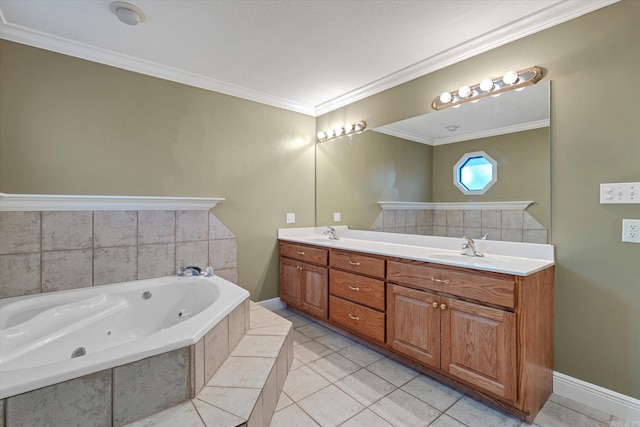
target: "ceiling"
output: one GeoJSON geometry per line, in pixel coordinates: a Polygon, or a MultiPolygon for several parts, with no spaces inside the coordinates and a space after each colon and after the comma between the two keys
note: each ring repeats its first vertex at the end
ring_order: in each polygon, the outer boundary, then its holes
{"type": "Polygon", "coordinates": [[[121,23],[109,9],[110,0],[0,0],[0,38],[263,103],[315,116],[319,115],[504,44],[616,2],[611,0],[333,0],[128,0],[145,12],[147,20],[136,27],[121,23]]]}

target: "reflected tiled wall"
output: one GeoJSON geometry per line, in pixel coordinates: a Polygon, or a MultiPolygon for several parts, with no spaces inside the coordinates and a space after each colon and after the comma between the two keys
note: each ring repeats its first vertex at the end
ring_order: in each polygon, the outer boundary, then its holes
{"type": "Polygon", "coordinates": [[[235,283],[237,279],[237,239],[214,215],[207,211],[164,211],[88,211],[0,212],[0,298],[77,288],[172,275],[180,265],[213,266],[216,274],[235,283]]]}
{"type": "Polygon", "coordinates": [[[467,236],[473,239],[478,239],[489,233],[488,240],[495,240],[534,243],[547,243],[547,230],[527,212],[522,210],[432,210],[399,209],[395,210],[383,210],[370,229],[374,231],[449,237],[458,237],[467,236]]]}

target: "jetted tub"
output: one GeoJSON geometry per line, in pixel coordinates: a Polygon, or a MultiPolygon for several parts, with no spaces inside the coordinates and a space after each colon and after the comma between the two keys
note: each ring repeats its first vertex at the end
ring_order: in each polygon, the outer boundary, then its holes
{"type": "Polygon", "coordinates": [[[132,362],[194,344],[235,308],[250,296],[247,291],[220,277],[182,277],[172,276],[95,287],[10,298],[0,300],[0,399],[132,362]]]}

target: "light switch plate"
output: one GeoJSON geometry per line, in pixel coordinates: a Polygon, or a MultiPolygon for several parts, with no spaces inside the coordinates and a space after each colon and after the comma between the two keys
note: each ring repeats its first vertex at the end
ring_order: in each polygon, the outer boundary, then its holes
{"type": "Polygon", "coordinates": [[[333,216],[334,222],[340,222],[341,220],[341,213],[339,212],[334,212],[333,216]]]}
{"type": "Polygon", "coordinates": [[[606,183],[600,184],[600,204],[640,204],[640,182],[630,182],[628,183],[606,183]]]}
{"type": "Polygon", "coordinates": [[[289,224],[294,224],[295,222],[295,213],[287,213],[286,216],[286,223],[289,224]]]}

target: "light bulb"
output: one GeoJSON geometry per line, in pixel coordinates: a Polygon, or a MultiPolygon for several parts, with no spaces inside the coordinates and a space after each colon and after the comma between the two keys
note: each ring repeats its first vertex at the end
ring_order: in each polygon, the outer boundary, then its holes
{"type": "Polygon", "coordinates": [[[345,131],[345,133],[349,133],[353,131],[354,125],[352,124],[347,124],[344,129],[345,131]]]}
{"type": "Polygon", "coordinates": [[[363,122],[359,122],[355,124],[355,131],[358,132],[363,130],[364,128],[364,124],[363,122]]]}
{"type": "Polygon", "coordinates": [[[472,92],[469,86],[461,86],[458,91],[458,95],[462,98],[467,98],[471,96],[472,94],[472,92]]]}
{"type": "Polygon", "coordinates": [[[317,136],[318,140],[322,140],[327,138],[327,136],[325,132],[320,131],[320,132],[317,133],[317,136]]]}
{"type": "Polygon", "coordinates": [[[480,90],[484,91],[482,92],[487,92],[492,90],[494,87],[494,85],[493,80],[489,79],[486,79],[482,80],[479,86],[480,90]]]}
{"type": "Polygon", "coordinates": [[[344,128],[340,127],[334,130],[335,135],[338,136],[342,135],[344,132],[344,128]]]}
{"type": "Polygon", "coordinates": [[[326,131],[326,133],[328,138],[332,138],[335,134],[335,133],[333,129],[330,129],[326,131]]]}
{"type": "Polygon", "coordinates": [[[518,74],[514,71],[509,71],[503,75],[503,82],[508,85],[512,85],[518,81],[518,74]]]}
{"type": "Polygon", "coordinates": [[[451,93],[449,92],[444,92],[440,95],[440,99],[439,97],[441,103],[446,104],[451,102],[453,98],[451,93]]]}

